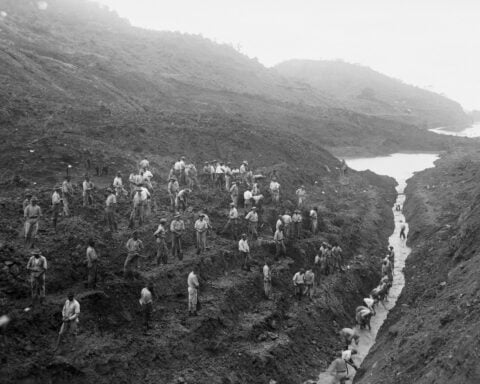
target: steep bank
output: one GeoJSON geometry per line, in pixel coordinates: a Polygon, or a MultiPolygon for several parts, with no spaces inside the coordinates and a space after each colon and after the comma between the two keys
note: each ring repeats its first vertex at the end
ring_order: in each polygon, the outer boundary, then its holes
{"type": "Polygon", "coordinates": [[[389,383],[433,383],[437,384],[456,383],[479,383],[480,371],[478,367],[478,351],[480,315],[480,302],[478,298],[478,275],[480,271],[480,257],[477,252],[479,241],[476,231],[480,206],[478,191],[480,158],[478,150],[465,150],[461,153],[451,153],[436,162],[436,167],[416,174],[410,181],[406,190],[407,198],[405,211],[410,230],[408,240],[412,250],[405,269],[406,286],[395,308],[391,311],[378,336],[377,341],[363,365],[366,373],[361,377],[357,376],[355,382],[372,384],[389,383]]]}

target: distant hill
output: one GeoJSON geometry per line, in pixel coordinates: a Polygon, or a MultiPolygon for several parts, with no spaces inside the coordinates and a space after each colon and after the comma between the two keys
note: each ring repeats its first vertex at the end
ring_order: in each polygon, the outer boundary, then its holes
{"type": "MultiPolygon", "coordinates": [[[[150,153],[162,148],[164,156],[175,156],[188,150],[202,158],[213,158],[223,156],[263,156],[262,162],[286,161],[293,147],[304,148],[315,147],[311,153],[300,149],[290,160],[294,164],[314,164],[312,156],[328,157],[322,147],[341,153],[386,153],[399,150],[443,150],[452,139],[419,130],[413,124],[409,116],[369,115],[322,89],[280,74],[278,69],[269,69],[226,45],[220,45],[200,36],[169,32],[151,31],[133,27],[114,13],[93,2],[81,0],[49,0],[47,9],[40,11],[33,0],[1,0],[0,7],[8,15],[0,17],[0,125],[11,137],[23,142],[23,135],[46,136],[62,134],[74,141],[95,138],[105,152],[109,149],[150,153]],[[203,139],[200,144],[191,142],[192,135],[203,139]],[[266,148],[269,153],[256,152],[256,148],[266,148]],[[136,140],[124,139],[130,135],[136,140]]],[[[446,113],[437,119],[439,125],[446,125],[454,118],[446,113]]]]}
{"type": "Polygon", "coordinates": [[[320,92],[339,101],[344,108],[362,113],[414,124],[423,128],[464,125],[470,121],[462,108],[458,103],[438,94],[413,86],[404,83],[363,66],[337,61],[292,60],[281,63],[275,67],[279,73],[291,79],[296,80],[298,85],[307,84],[313,87],[315,91],[320,92]]]}

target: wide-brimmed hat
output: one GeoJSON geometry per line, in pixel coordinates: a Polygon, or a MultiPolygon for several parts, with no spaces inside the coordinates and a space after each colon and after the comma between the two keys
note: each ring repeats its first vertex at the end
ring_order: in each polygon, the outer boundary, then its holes
{"type": "Polygon", "coordinates": [[[41,251],[37,249],[33,249],[31,252],[32,255],[41,255],[41,251]]]}
{"type": "Polygon", "coordinates": [[[160,218],[160,223],[162,223],[162,224],[167,222],[167,220],[163,218],[161,220],[160,218]]]}

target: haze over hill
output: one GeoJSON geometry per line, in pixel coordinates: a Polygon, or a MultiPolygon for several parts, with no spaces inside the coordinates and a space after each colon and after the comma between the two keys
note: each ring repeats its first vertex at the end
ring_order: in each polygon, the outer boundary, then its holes
{"type": "Polygon", "coordinates": [[[363,66],[336,61],[291,60],[280,64],[275,67],[279,73],[293,80],[297,80],[297,84],[307,84],[335,99],[345,108],[370,115],[388,118],[411,123],[423,128],[439,127],[444,125],[451,126],[467,124],[469,120],[462,108],[459,104],[441,95],[413,86],[404,83],[363,66]]]}
{"type": "MultiPolygon", "coordinates": [[[[231,132],[231,127],[261,128],[280,138],[282,134],[296,135],[300,138],[342,152],[389,152],[401,149],[443,149],[449,139],[416,130],[410,119],[397,116],[377,117],[358,112],[357,106],[320,88],[289,79],[224,45],[219,45],[201,37],[170,32],[155,32],[132,27],[113,13],[92,3],[79,0],[50,1],[47,10],[40,10],[30,1],[3,0],[2,7],[8,16],[1,19],[0,61],[2,78],[0,121],[11,126],[22,124],[38,125],[38,121],[55,130],[82,131],[84,127],[101,137],[103,125],[124,125],[127,120],[131,130],[142,128],[157,136],[173,124],[202,130],[214,124],[223,132],[231,132]],[[133,113],[142,116],[133,119],[133,113]]],[[[446,125],[463,121],[463,116],[458,114],[446,117],[426,115],[428,125],[446,125]]],[[[229,140],[228,134],[221,134],[224,140],[229,140]]]]}

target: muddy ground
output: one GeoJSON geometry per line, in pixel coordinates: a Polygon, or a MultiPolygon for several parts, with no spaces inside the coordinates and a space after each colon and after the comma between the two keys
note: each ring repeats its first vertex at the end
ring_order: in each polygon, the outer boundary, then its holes
{"type": "MultiPolygon", "coordinates": [[[[48,173],[47,167],[58,154],[42,145],[41,160],[36,166],[31,163],[13,177],[7,175],[2,181],[0,228],[0,274],[1,314],[8,313],[12,318],[0,351],[0,376],[5,383],[88,383],[267,383],[271,378],[280,383],[292,383],[315,377],[330,361],[334,352],[341,346],[335,332],[345,326],[353,325],[352,309],[378,281],[380,261],[393,225],[391,207],[395,197],[393,180],[379,177],[369,172],[351,172],[348,177],[339,179],[338,173],[321,166],[315,179],[284,164],[274,165],[270,168],[280,170],[280,181],[286,190],[281,207],[274,207],[267,195],[264,207],[262,235],[264,242],[254,248],[252,272],[241,271],[234,240],[222,233],[228,206],[228,194],[207,190],[195,190],[191,210],[184,215],[188,229],[186,239],[187,252],[182,262],[170,258],[168,266],[153,265],[154,241],[152,234],[161,217],[172,218],[162,178],[167,171],[161,160],[153,163],[159,174],[155,198],[155,211],[139,232],[146,245],[145,258],[134,281],[123,280],[124,244],[132,232],[126,228],[129,204],[122,201],[119,211],[120,231],[112,235],[105,228],[102,211],[104,188],[111,182],[112,176],[92,177],[97,186],[95,207],[88,209],[81,207],[78,189],[75,202],[75,218],[61,218],[56,235],[49,222],[51,185],[60,179],[61,173],[48,173]],[[301,180],[308,181],[309,203],[321,207],[320,234],[312,238],[306,221],[301,241],[289,243],[287,256],[274,262],[273,301],[263,299],[261,269],[265,258],[274,259],[274,247],[269,242],[274,218],[279,209],[292,206],[294,186],[301,180]],[[27,313],[29,287],[25,267],[29,255],[22,248],[21,202],[25,188],[38,194],[45,215],[39,235],[39,246],[50,263],[47,279],[47,303],[27,313]],[[350,270],[322,278],[314,300],[298,303],[292,296],[291,278],[298,268],[310,265],[322,240],[337,241],[343,246],[350,270]],[[67,291],[74,288],[82,308],[79,337],[73,352],[67,343],[54,355],[53,348],[61,319],[60,311],[67,291]],[[89,236],[97,241],[100,254],[100,284],[94,292],[85,288],[84,252],[89,236]],[[140,291],[147,281],[153,281],[156,292],[153,330],[147,335],[143,335],[138,300],[140,291]],[[209,251],[197,257],[193,245],[193,219],[200,208],[208,213],[214,228],[209,235],[209,251]],[[202,308],[198,317],[188,318],[186,278],[193,265],[200,266],[202,308]]],[[[119,155],[120,169],[127,175],[136,162],[119,155]]],[[[85,169],[75,169],[74,181],[79,182],[85,169]]]]}
{"type": "Polygon", "coordinates": [[[480,309],[479,290],[480,256],[478,252],[480,238],[478,234],[480,203],[479,197],[480,167],[480,154],[477,149],[465,150],[461,152],[451,153],[438,160],[435,168],[418,173],[410,180],[406,191],[407,199],[405,211],[410,230],[408,240],[412,250],[405,269],[406,285],[397,305],[389,315],[380,332],[376,344],[363,364],[366,373],[362,377],[358,374],[355,382],[365,384],[395,383],[438,384],[463,384],[480,382],[480,370],[478,365],[480,334],[480,309]]]}

